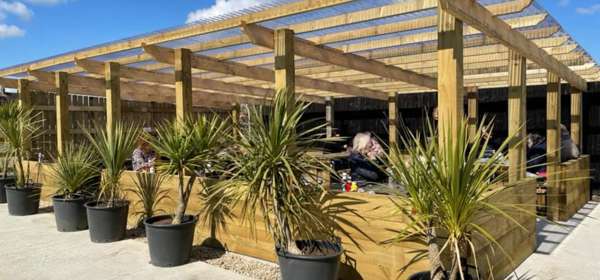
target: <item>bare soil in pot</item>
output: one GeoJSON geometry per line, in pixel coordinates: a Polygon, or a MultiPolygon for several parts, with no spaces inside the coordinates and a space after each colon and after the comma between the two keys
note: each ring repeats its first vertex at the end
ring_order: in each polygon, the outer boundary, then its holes
{"type": "Polygon", "coordinates": [[[276,247],[281,274],[283,280],[337,280],[340,264],[340,256],[343,250],[340,244],[327,241],[314,241],[304,240],[295,242],[302,254],[293,254],[276,247]]]}
{"type": "Polygon", "coordinates": [[[0,203],[7,203],[7,200],[5,187],[8,186],[14,185],[16,181],[16,178],[13,176],[8,176],[6,177],[0,177],[0,203]]]}
{"type": "Polygon", "coordinates": [[[68,232],[79,231],[88,229],[87,214],[86,209],[84,205],[88,200],[84,195],[71,195],[70,197],[66,197],[63,195],[56,195],[52,197],[53,201],[53,205],[57,229],[60,232],[68,232]]]}
{"type": "Polygon", "coordinates": [[[163,267],[169,267],[182,265],[189,262],[193,245],[194,235],[196,224],[198,219],[196,216],[186,215],[181,224],[171,224],[172,220],[172,215],[162,215],[149,218],[144,221],[150,253],[151,263],[156,266],[163,267]]]}
{"type": "Polygon", "coordinates": [[[127,221],[129,206],[129,201],[122,200],[124,201],[116,201],[112,206],[103,201],[91,201],[84,204],[87,213],[87,217],[91,241],[95,243],[104,243],[120,241],[126,237],[127,221]]]}
{"type": "Polygon", "coordinates": [[[41,184],[28,184],[21,188],[17,188],[15,185],[9,186],[5,186],[8,205],[9,214],[15,216],[19,216],[32,215],[38,213],[39,209],[39,205],[41,190],[41,184]]]}

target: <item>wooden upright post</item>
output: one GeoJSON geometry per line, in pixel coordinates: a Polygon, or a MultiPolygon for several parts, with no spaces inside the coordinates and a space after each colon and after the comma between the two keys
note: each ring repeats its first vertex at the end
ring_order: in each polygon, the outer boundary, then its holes
{"type": "Polygon", "coordinates": [[[571,106],[570,110],[571,122],[571,137],[573,142],[578,146],[580,150],[584,150],[582,148],[583,141],[582,143],[582,93],[579,89],[572,86],[571,89],[571,106]]]}
{"type": "MultiPolygon", "coordinates": [[[[20,107],[24,109],[24,110],[28,110],[32,108],[32,99],[31,92],[29,88],[29,81],[25,79],[19,79],[18,82],[18,89],[19,98],[18,100],[20,107]]],[[[29,137],[25,137],[23,138],[28,140],[24,143],[25,151],[29,151],[31,147],[31,138],[29,137]]]]}
{"type": "Polygon", "coordinates": [[[115,124],[121,120],[121,108],[120,85],[120,64],[113,62],[106,62],[105,65],[106,96],[106,119],[107,131],[110,133],[113,129],[115,124]]]}
{"type": "Polygon", "coordinates": [[[525,178],[526,174],[526,118],[527,99],[526,88],[526,58],[522,56],[517,52],[509,49],[509,61],[508,118],[509,137],[510,137],[508,153],[509,163],[509,182],[516,182],[525,178]]]}
{"type": "Polygon", "coordinates": [[[231,119],[233,126],[234,137],[238,138],[237,137],[239,136],[240,126],[240,111],[241,107],[239,103],[232,103],[231,112],[231,119]]]}
{"type": "Polygon", "coordinates": [[[479,110],[479,93],[477,87],[468,87],[467,90],[467,114],[468,132],[471,137],[476,134],[479,122],[479,116],[478,118],[479,110]]]}
{"type": "Polygon", "coordinates": [[[560,78],[556,73],[548,72],[547,99],[547,179],[548,189],[547,194],[548,208],[547,213],[549,218],[553,220],[558,220],[560,212],[559,206],[560,204],[560,178],[559,173],[560,169],[561,153],[560,149],[561,145],[560,137],[561,113],[561,87],[560,78]]]}
{"type": "Polygon", "coordinates": [[[275,30],[274,45],[275,65],[274,63],[275,73],[275,89],[277,93],[287,90],[288,98],[295,98],[295,72],[294,49],[294,34],[293,30],[287,29],[279,29],[275,30]]]}
{"type": "Polygon", "coordinates": [[[70,138],[70,125],[69,112],[68,79],[68,74],[65,72],[56,72],[55,75],[55,82],[56,92],[55,97],[56,119],[56,128],[57,150],[58,154],[62,154],[65,146],[68,142],[70,138]]]}
{"type": "Polygon", "coordinates": [[[180,49],[175,50],[174,54],[176,101],[176,117],[179,122],[182,122],[192,112],[192,86],[191,63],[191,51],[188,49],[180,49]]]}
{"type": "Polygon", "coordinates": [[[333,137],[334,126],[335,118],[334,101],[333,97],[325,97],[325,107],[326,127],[326,137],[331,138],[329,137],[333,137]]]}
{"type": "Polygon", "coordinates": [[[395,93],[390,93],[388,99],[388,126],[389,142],[389,146],[397,144],[398,139],[397,132],[398,115],[397,104],[397,94],[395,93]]]}
{"type": "Polygon", "coordinates": [[[463,22],[438,6],[438,125],[440,141],[441,146],[445,145],[443,139],[446,139],[445,134],[450,133],[453,138],[456,139],[456,131],[462,120],[463,116],[464,81],[463,80],[463,22]]]}

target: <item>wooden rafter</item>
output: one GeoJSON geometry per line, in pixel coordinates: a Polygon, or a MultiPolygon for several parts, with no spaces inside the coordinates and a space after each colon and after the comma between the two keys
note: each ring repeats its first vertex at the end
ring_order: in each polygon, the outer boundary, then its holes
{"type": "MultiPolygon", "coordinates": [[[[336,65],[401,81],[429,88],[437,88],[437,80],[429,76],[422,75],[414,72],[393,66],[390,66],[378,61],[368,59],[358,55],[348,53],[344,53],[338,50],[324,46],[320,46],[307,40],[296,37],[294,39],[294,50],[295,54],[301,56],[336,65]]],[[[242,28],[244,32],[251,40],[254,44],[273,49],[274,47],[274,31],[254,24],[242,24],[242,28]]]]}
{"type": "Polygon", "coordinates": [[[566,80],[573,86],[585,91],[587,90],[587,82],[566,66],[547,53],[530,41],[522,34],[514,30],[504,21],[495,17],[492,13],[476,1],[470,0],[438,0],[442,9],[452,14],[466,23],[497,39],[509,47],[517,51],[522,55],[555,73],[566,80]]]}
{"type": "MultiPolygon", "coordinates": [[[[192,56],[192,66],[193,68],[216,72],[270,82],[274,82],[274,71],[269,69],[257,67],[251,67],[240,63],[229,61],[222,61],[209,57],[196,54],[192,56]]],[[[387,94],[383,92],[357,87],[339,83],[334,83],[300,76],[296,76],[296,82],[297,86],[307,88],[316,89],[324,91],[340,93],[355,96],[359,96],[383,100],[387,100],[387,94]]],[[[149,54],[153,56],[157,61],[168,64],[173,64],[174,50],[167,48],[151,45],[144,45],[144,50],[149,54]]]]}

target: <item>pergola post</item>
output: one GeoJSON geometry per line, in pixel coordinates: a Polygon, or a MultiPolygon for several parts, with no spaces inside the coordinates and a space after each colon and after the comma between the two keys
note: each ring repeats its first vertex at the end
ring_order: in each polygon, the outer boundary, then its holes
{"type": "Polygon", "coordinates": [[[508,151],[509,167],[509,171],[508,176],[509,182],[516,182],[525,178],[526,174],[526,119],[527,97],[526,89],[527,85],[526,78],[526,58],[521,55],[517,51],[509,50],[509,66],[508,97],[508,134],[510,138],[508,151]]]}
{"type": "Polygon", "coordinates": [[[55,75],[55,84],[56,90],[55,99],[56,121],[56,130],[57,150],[58,154],[62,154],[66,145],[70,138],[70,122],[69,117],[68,74],[65,72],[56,72],[55,75]]]}
{"type": "Polygon", "coordinates": [[[559,207],[560,191],[560,181],[559,170],[561,158],[561,153],[560,149],[561,145],[560,136],[561,114],[561,88],[560,77],[556,74],[549,71],[547,81],[548,81],[547,90],[547,177],[547,182],[548,188],[547,195],[548,207],[547,214],[549,219],[558,220],[560,211],[559,207]]]}
{"type": "Polygon", "coordinates": [[[192,111],[192,91],[191,58],[192,52],[188,49],[179,48],[174,51],[175,84],[176,102],[176,117],[178,122],[183,122],[185,119],[192,111]]]}
{"type": "Polygon", "coordinates": [[[241,108],[239,103],[232,103],[231,112],[231,119],[235,135],[233,136],[237,137],[239,136],[238,134],[240,130],[240,108],[241,108]]]}
{"type": "MultiPolygon", "coordinates": [[[[23,110],[28,110],[32,108],[32,99],[31,92],[29,86],[29,80],[23,79],[19,79],[17,84],[17,88],[18,94],[19,95],[18,102],[20,106],[23,110]]],[[[24,145],[26,151],[29,151],[31,147],[31,138],[27,138],[27,141],[24,145]]]]}
{"type": "Polygon", "coordinates": [[[121,108],[120,85],[120,64],[113,62],[106,62],[105,65],[106,96],[106,126],[108,132],[111,133],[113,130],[115,124],[121,120],[121,108]]]}
{"type": "Polygon", "coordinates": [[[479,122],[479,116],[478,118],[479,110],[479,92],[477,87],[468,87],[467,90],[467,114],[468,132],[471,137],[476,134],[479,122]]]}
{"type": "Polygon", "coordinates": [[[274,45],[275,65],[274,63],[275,73],[275,89],[277,94],[287,89],[288,98],[294,98],[295,94],[295,71],[294,48],[294,34],[293,30],[287,29],[279,29],[275,30],[274,45]]]}
{"type": "Polygon", "coordinates": [[[389,145],[391,146],[397,144],[398,139],[397,132],[398,115],[397,104],[397,94],[395,93],[390,93],[388,99],[388,123],[389,145]]]}
{"type": "Polygon", "coordinates": [[[463,23],[441,7],[438,7],[438,49],[437,53],[438,59],[438,125],[441,148],[445,145],[444,139],[446,139],[445,134],[450,132],[455,140],[457,130],[463,117],[463,105],[464,92],[463,69],[463,23]]]}
{"type": "Polygon", "coordinates": [[[326,130],[326,137],[329,138],[333,137],[334,127],[335,118],[334,101],[333,97],[325,97],[325,108],[326,130]]]}
{"type": "Polygon", "coordinates": [[[581,151],[582,149],[583,142],[582,139],[582,96],[583,94],[581,90],[577,88],[572,86],[571,89],[571,104],[570,108],[571,124],[571,137],[574,144],[578,146],[581,151]]]}

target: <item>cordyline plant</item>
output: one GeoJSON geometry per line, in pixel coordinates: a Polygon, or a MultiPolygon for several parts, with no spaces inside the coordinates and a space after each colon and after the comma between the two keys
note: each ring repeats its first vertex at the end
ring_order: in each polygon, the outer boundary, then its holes
{"type": "Polygon", "coordinates": [[[427,139],[408,131],[402,139],[400,145],[392,146],[385,160],[385,167],[393,179],[405,187],[407,194],[398,196],[393,199],[400,213],[412,221],[404,228],[400,229],[397,238],[388,242],[418,241],[428,246],[428,251],[414,259],[409,265],[428,255],[431,266],[431,279],[465,279],[464,268],[469,255],[474,258],[478,278],[477,258],[474,242],[475,238],[481,238],[501,250],[509,258],[495,238],[479,223],[486,218],[500,216],[525,229],[512,215],[516,212],[536,215],[525,209],[524,205],[495,203],[493,199],[495,195],[513,186],[501,183],[508,177],[502,166],[505,157],[501,153],[513,139],[509,138],[501,144],[498,150],[484,157],[488,143],[486,132],[492,130],[491,122],[483,121],[474,135],[468,135],[468,123],[463,120],[456,129],[455,135],[450,131],[442,132],[444,136],[439,138],[430,125],[428,134],[433,136],[427,139]],[[449,262],[440,256],[449,256],[449,262]]]}
{"type": "MultiPolygon", "coordinates": [[[[39,117],[40,113],[34,114],[32,110],[23,108],[16,100],[0,105],[0,136],[7,145],[7,156],[15,158],[16,184],[16,188],[22,188],[29,184],[31,180],[30,167],[24,163],[31,157],[30,145],[32,139],[38,137],[42,132],[42,121],[39,117]]],[[[6,172],[8,162],[5,160],[3,172],[6,172]]]]}
{"type": "Polygon", "coordinates": [[[134,214],[139,216],[138,221],[139,225],[144,219],[152,217],[158,213],[164,212],[164,210],[159,208],[159,204],[165,199],[169,199],[168,190],[164,189],[160,189],[166,177],[158,173],[140,172],[136,172],[135,188],[128,189],[139,199],[137,205],[141,205],[141,210],[134,214]]]}
{"type": "Polygon", "coordinates": [[[121,188],[120,179],[123,174],[126,161],[130,158],[135,148],[140,135],[140,127],[134,124],[126,124],[118,122],[109,128],[100,128],[97,124],[94,136],[90,130],[84,130],[85,134],[99,156],[104,169],[102,181],[98,197],[98,201],[105,202],[107,207],[114,207],[116,204],[124,199],[124,193],[121,188]]]}
{"type": "Polygon", "coordinates": [[[171,224],[180,224],[184,218],[193,186],[198,181],[203,184],[204,178],[199,178],[212,168],[216,168],[219,162],[219,153],[226,143],[231,125],[227,119],[223,119],[217,115],[208,116],[204,115],[197,118],[189,117],[183,120],[175,120],[161,124],[157,127],[155,135],[146,135],[145,138],[157,154],[169,160],[156,162],[158,171],[165,174],[178,176],[178,204],[171,224]]]}
{"type": "Polygon", "coordinates": [[[51,175],[58,189],[57,194],[62,195],[67,199],[72,199],[74,195],[81,195],[85,187],[93,183],[99,174],[97,157],[93,150],[83,146],[71,143],[66,145],[64,150],[59,156],[54,159],[54,163],[51,167],[51,175]]]}
{"type": "Polygon", "coordinates": [[[311,104],[304,104],[286,90],[277,93],[269,107],[254,107],[250,109],[249,127],[233,138],[238,150],[230,156],[231,178],[221,185],[222,191],[229,194],[224,197],[233,197],[236,204],[241,204],[242,218],[248,221],[252,229],[255,229],[255,215],[262,215],[266,228],[272,235],[277,249],[296,254],[314,254],[315,248],[305,247],[302,251],[296,244],[296,240],[322,240],[337,241],[334,234],[340,222],[347,222],[339,218],[335,223],[332,217],[338,214],[334,209],[341,209],[349,204],[337,204],[332,208],[331,198],[317,178],[318,171],[331,171],[325,161],[309,154],[323,139],[324,124],[318,125],[313,121],[301,121],[304,110],[311,104]],[[301,132],[299,127],[307,128],[301,132]]]}

